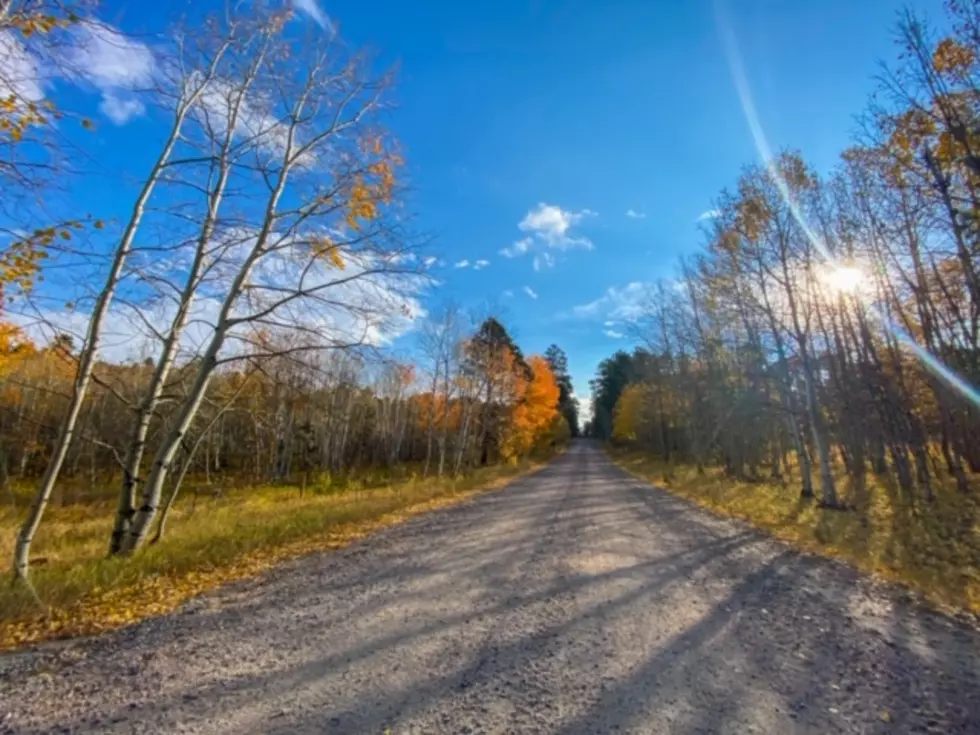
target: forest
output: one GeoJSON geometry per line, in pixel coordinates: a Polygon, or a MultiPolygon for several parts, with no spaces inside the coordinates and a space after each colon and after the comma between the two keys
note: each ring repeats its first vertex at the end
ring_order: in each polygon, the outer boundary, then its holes
{"type": "Polygon", "coordinates": [[[765,494],[787,512],[770,524],[792,535],[794,523],[831,523],[866,540],[868,527],[900,526],[910,536],[890,543],[885,568],[924,535],[936,543],[926,553],[950,558],[956,591],[977,594],[973,570],[980,559],[974,531],[980,455],[980,221],[980,18],[976,3],[948,3],[948,35],[938,35],[922,20],[905,13],[898,28],[899,58],[882,73],[879,90],[860,117],[854,145],[843,152],[836,170],[818,173],[798,151],[781,151],[763,165],[747,165],[732,186],[717,196],[702,251],[680,262],[676,276],[652,285],[633,334],[640,346],[604,359],[593,382],[594,416],[589,432],[657,458],[656,478],[670,483],[682,468],[691,468],[690,484],[718,472],[733,490],[713,503],[742,505],[741,514],[756,519],[772,510],[747,507],[753,495],[765,494]],[[797,497],[824,510],[799,522],[797,497]],[[835,512],[856,520],[832,519],[835,512]]]}
{"type": "MultiPolygon", "coordinates": [[[[438,284],[428,270],[435,260],[406,210],[402,152],[388,127],[395,78],[370,55],[337,37],[312,36],[290,7],[239,4],[208,16],[189,14],[151,51],[97,19],[88,2],[0,1],[0,243],[0,486],[2,543],[17,584],[3,601],[4,619],[24,613],[24,588],[42,610],[85,567],[87,591],[114,586],[150,547],[160,549],[176,523],[193,514],[194,533],[207,535],[207,507],[229,528],[246,527],[233,508],[295,494],[313,498],[399,487],[428,479],[442,493],[491,466],[520,471],[526,458],[555,452],[578,427],[566,357],[558,346],[527,358],[494,314],[471,315],[450,302],[425,311],[420,300],[438,284]],[[98,126],[40,74],[58,82],[83,74],[106,94],[101,109],[109,118],[137,107],[160,123],[161,136],[133,156],[147,165],[139,182],[112,179],[97,166],[94,180],[128,198],[123,217],[79,213],[69,194],[98,156],[98,126]],[[122,50],[138,61],[104,80],[88,57],[122,50]],[[70,302],[60,295],[80,286],[84,291],[70,302]],[[111,575],[99,560],[114,557],[111,575]]],[[[250,523],[272,530],[276,507],[250,523]]],[[[173,570],[157,550],[154,570],[173,570]]],[[[404,490],[403,507],[419,499],[404,490]]]]}

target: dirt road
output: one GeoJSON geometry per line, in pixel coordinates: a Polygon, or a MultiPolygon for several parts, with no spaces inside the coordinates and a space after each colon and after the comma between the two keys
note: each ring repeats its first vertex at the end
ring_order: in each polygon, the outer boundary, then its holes
{"type": "Polygon", "coordinates": [[[808,557],[631,479],[610,464],[598,449],[581,442],[545,470],[498,492],[416,519],[337,553],[299,560],[258,579],[198,600],[179,613],[39,656],[0,659],[0,732],[459,733],[605,733],[980,732],[980,632],[916,606],[888,587],[872,584],[840,565],[808,557]]]}

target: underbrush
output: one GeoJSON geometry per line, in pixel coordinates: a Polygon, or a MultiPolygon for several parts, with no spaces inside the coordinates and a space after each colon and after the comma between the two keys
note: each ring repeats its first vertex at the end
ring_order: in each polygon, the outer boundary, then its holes
{"type": "MultiPolygon", "coordinates": [[[[32,582],[44,609],[23,585],[0,584],[0,650],[49,639],[96,633],[171,610],[198,593],[259,572],[280,561],[316,551],[340,547],[379,528],[507,482],[518,475],[541,466],[542,460],[482,468],[460,479],[410,478],[386,485],[384,476],[315,482],[302,490],[295,486],[240,487],[197,498],[188,492],[175,506],[163,538],[131,558],[105,557],[115,509],[107,491],[100,499],[50,508],[32,547],[32,582]]],[[[0,559],[11,560],[16,533],[25,508],[8,506],[0,509],[0,559]]]]}
{"type": "Polygon", "coordinates": [[[910,586],[936,604],[980,613],[980,503],[975,496],[958,493],[953,484],[935,480],[935,502],[910,502],[888,478],[869,475],[864,487],[851,487],[845,477],[838,478],[838,488],[849,510],[830,510],[800,496],[798,478],[752,482],[739,481],[726,476],[721,468],[709,468],[700,476],[694,466],[680,465],[665,466],[664,462],[641,451],[612,447],[609,454],[618,464],[631,473],[721,514],[745,520],[773,535],[805,550],[841,559],[862,570],[910,586]]]}

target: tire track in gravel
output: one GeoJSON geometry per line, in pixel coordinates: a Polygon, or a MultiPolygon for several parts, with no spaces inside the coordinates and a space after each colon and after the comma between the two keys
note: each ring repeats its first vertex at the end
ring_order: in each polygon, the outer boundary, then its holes
{"type": "Polygon", "coordinates": [[[980,635],[974,627],[922,608],[897,589],[870,581],[838,563],[802,555],[744,526],[627,477],[588,442],[579,442],[549,467],[504,489],[412,520],[338,552],[299,560],[195,602],[178,613],[108,635],[19,659],[0,658],[0,732],[375,733],[747,733],[975,733],[980,719],[980,635]]]}

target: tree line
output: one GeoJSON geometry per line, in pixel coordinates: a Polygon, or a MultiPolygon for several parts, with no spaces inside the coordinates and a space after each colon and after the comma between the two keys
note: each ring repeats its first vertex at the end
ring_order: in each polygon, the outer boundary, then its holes
{"type": "Polygon", "coordinates": [[[72,67],[81,48],[133,49],[135,42],[97,19],[88,2],[0,1],[0,31],[5,55],[28,62],[0,68],[0,183],[4,188],[0,266],[4,312],[0,326],[0,479],[12,500],[11,482],[33,482],[33,498],[18,540],[13,570],[22,581],[28,578],[31,544],[50,501],[74,502],[82,486],[115,488],[118,504],[108,553],[133,554],[160,533],[188,474],[247,482],[294,482],[412,463],[420,476],[458,474],[474,466],[518,458],[563,440],[575,424],[564,354],[555,346],[543,357],[524,357],[501,323],[491,316],[474,327],[451,305],[425,320],[416,359],[399,361],[385,345],[420,320],[430,258],[420,258],[398,175],[403,159],[385,124],[393,80],[373,59],[334,34],[315,34],[296,20],[289,5],[236,5],[220,13],[177,23],[153,49],[143,48],[147,69],[127,92],[156,124],[156,138],[137,186],[118,180],[119,197],[128,197],[126,216],[111,219],[71,213],[70,188],[81,183],[69,161],[99,157],[96,147],[58,133],[71,123],[88,132],[96,124],[51,100],[37,70],[72,67]],[[77,299],[51,308],[52,290],[36,286],[48,274],[56,275],[76,268],[88,290],[77,299]],[[111,358],[104,347],[122,336],[144,359],[111,358]]]}
{"type": "Polygon", "coordinates": [[[703,251],[681,262],[677,277],[653,285],[635,332],[642,345],[631,353],[620,351],[601,363],[593,382],[594,418],[589,430],[601,437],[641,445],[668,461],[721,466],[729,476],[747,481],[784,477],[791,465],[800,479],[800,492],[829,508],[847,508],[855,496],[845,497],[841,476],[852,490],[862,488],[870,473],[894,481],[904,502],[914,508],[934,501],[938,483],[949,482],[962,493],[970,493],[980,466],[980,175],[980,2],[947,2],[949,34],[937,38],[925,22],[907,11],[897,26],[902,55],[882,76],[880,89],[861,120],[861,131],[834,171],[819,176],[798,152],[784,151],[762,166],[747,166],[732,189],[721,192],[703,251]]]}

